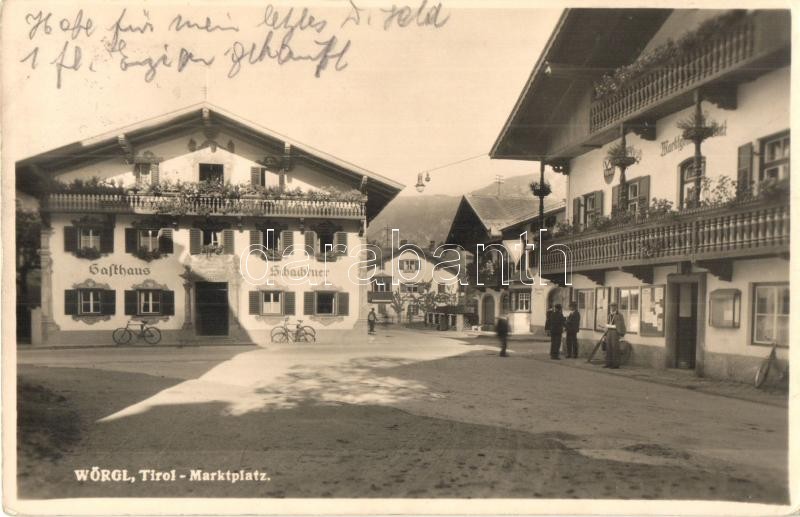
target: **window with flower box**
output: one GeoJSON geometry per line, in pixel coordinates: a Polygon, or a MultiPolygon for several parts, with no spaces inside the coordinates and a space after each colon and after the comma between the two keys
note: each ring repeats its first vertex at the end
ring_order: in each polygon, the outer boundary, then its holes
{"type": "Polygon", "coordinates": [[[230,229],[225,229],[217,227],[190,228],[190,254],[195,255],[204,254],[208,255],[223,254],[234,254],[234,232],[230,229]]]}
{"type": "Polygon", "coordinates": [[[173,230],[170,228],[125,228],[125,251],[146,260],[157,258],[161,255],[168,254],[173,252],[173,230]]]}

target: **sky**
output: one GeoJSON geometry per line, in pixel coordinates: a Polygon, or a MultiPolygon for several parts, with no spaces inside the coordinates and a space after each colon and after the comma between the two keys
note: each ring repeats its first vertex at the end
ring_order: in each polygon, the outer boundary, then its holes
{"type": "Polygon", "coordinates": [[[4,4],[3,43],[4,110],[3,159],[6,167],[19,159],[144,120],[205,100],[241,117],[407,185],[402,195],[418,195],[413,188],[419,172],[479,155],[483,157],[432,172],[424,194],[462,194],[493,181],[497,174],[507,177],[538,172],[536,163],[489,159],[487,154],[508,116],[560,14],[560,9],[486,8],[454,2],[333,0],[321,3],[254,3],[188,2],[111,3],[11,1],[4,4]],[[319,61],[258,57],[269,32],[274,33],[269,48],[274,53],[282,44],[297,57],[317,57],[326,46],[330,59],[316,78],[319,61]],[[147,59],[159,65],[148,75],[147,59]]]}

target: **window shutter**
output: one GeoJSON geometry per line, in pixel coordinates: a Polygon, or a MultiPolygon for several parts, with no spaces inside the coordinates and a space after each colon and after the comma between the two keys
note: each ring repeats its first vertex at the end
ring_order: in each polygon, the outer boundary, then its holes
{"type": "Polygon", "coordinates": [[[161,293],[161,314],[166,315],[172,316],[175,312],[174,291],[168,290],[162,290],[161,293]]]}
{"type": "Polygon", "coordinates": [[[750,192],[753,180],[753,157],[754,151],[752,142],[738,147],[737,174],[737,195],[741,198],[750,192]]]}
{"type": "Polygon", "coordinates": [[[312,257],[316,252],[316,232],[312,231],[306,231],[305,236],[305,245],[306,249],[309,253],[312,257]]]}
{"type": "Polygon", "coordinates": [[[225,254],[234,254],[234,233],[232,229],[224,229],[223,232],[223,248],[225,254]]]}
{"type": "Polygon", "coordinates": [[[137,305],[138,301],[137,296],[137,291],[133,290],[125,290],[124,293],[124,311],[125,315],[136,315],[137,311],[137,305]]]}
{"type": "Polygon", "coordinates": [[[137,250],[137,230],[133,228],[125,228],[125,253],[135,253],[137,250]]]}
{"type": "Polygon", "coordinates": [[[282,231],[280,236],[280,240],[282,247],[282,254],[289,250],[289,253],[291,253],[291,249],[294,244],[294,231],[282,231]]]}
{"type": "Polygon", "coordinates": [[[619,185],[615,185],[617,186],[612,187],[612,200],[611,198],[612,206],[612,214],[616,212],[619,208],[620,190],[621,190],[619,185]]]}
{"type": "Polygon", "coordinates": [[[116,290],[103,290],[101,294],[101,315],[115,315],[116,311],[116,290]]]}
{"type": "Polygon", "coordinates": [[[251,180],[251,186],[263,186],[261,180],[261,167],[251,167],[251,172],[250,176],[251,180]]]}
{"type": "Polygon", "coordinates": [[[337,315],[345,316],[349,315],[349,292],[338,292],[337,295],[336,311],[337,315]]]}
{"type": "Polygon", "coordinates": [[[650,175],[644,176],[639,179],[639,195],[638,202],[640,210],[647,209],[649,205],[650,195],[650,175]]]}
{"type": "Polygon", "coordinates": [[[348,236],[346,232],[336,232],[334,235],[334,240],[335,250],[337,255],[347,255],[347,248],[348,236]],[[345,247],[343,248],[338,245],[342,245],[345,247]]]}
{"type": "Polygon", "coordinates": [[[155,185],[159,183],[159,174],[160,168],[159,163],[151,163],[150,168],[151,184],[155,185]]]}
{"type": "Polygon", "coordinates": [[[259,315],[261,311],[261,291],[249,291],[248,295],[248,303],[249,309],[248,313],[251,315],[259,315]]]}
{"type": "Polygon", "coordinates": [[[113,253],[114,249],[114,226],[106,226],[101,229],[100,236],[100,253],[113,253]]]}
{"type": "Polygon", "coordinates": [[[64,226],[64,252],[73,252],[77,251],[78,241],[78,229],[73,226],[64,226]]]}
{"type": "Polygon", "coordinates": [[[315,292],[304,292],[304,315],[312,315],[316,312],[314,310],[315,300],[315,292]]]}
{"type": "Polygon", "coordinates": [[[594,193],[595,203],[595,207],[594,212],[596,216],[603,216],[603,191],[597,191],[594,193]]]}
{"type": "Polygon", "coordinates": [[[251,247],[255,245],[260,245],[262,244],[262,240],[263,234],[260,230],[250,230],[250,243],[251,247]]]}
{"type": "Polygon", "coordinates": [[[193,227],[190,231],[190,254],[194,255],[199,254],[201,250],[202,236],[201,230],[193,227]]]}
{"type": "Polygon", "coordinates": [[[65,290],[64,307],[65,315],[74,315],[78,314],[78,290],[71,289],[69,290],[65,290]]]}
{"type": "Polygon", "coordinates": [[[577,227],[580,223],[580,216],[581,198],[577,197],[573,199],[572,218],[572,225],[577,227]]]}
{"type": "Polygon", "coordinates": [[[173,243],[173,230],[170,228],[165,228],[161,230],[161,234],[159,237],[159,251],[162,253],[173,253],[174,248],[173,243]]]}
{"type": "Polygon", "coordinates": [[[290,291],[282,293],[284,298],[284,304],[283,309],[284,315],[295,315],[296,311],[295,302],[295,293],[290,291]]]}

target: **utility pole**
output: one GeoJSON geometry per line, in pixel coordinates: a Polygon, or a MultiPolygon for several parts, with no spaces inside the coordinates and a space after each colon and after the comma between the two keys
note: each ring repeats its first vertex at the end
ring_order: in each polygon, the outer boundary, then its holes
{"type": "Polygon", "coordinates": [[[500,197],[501,191],[501,187],[502,183],[504,183],[503,175],[495,175],[495,182],[497,185],[497,197],[500,197]]]}

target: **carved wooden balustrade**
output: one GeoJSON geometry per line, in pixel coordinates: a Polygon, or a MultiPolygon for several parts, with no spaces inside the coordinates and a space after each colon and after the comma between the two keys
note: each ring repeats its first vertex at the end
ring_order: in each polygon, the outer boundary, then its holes
{"type": "Polygon", "coordinates": [[[140,213],[145,214],[156,213],[184,215],[220,215],[292,217],[327,217],[351,219],[362,219],[366,216],[365,203],[361,201],[341,201],[315,200],[299,198],[277,198],[271,199],[243,197],[239,198],[228,198],[212,196],[182,197],[166,194],[157,196],[151,195],[105,194],[59,194],[49,194],[44,200],[43,209],[52,212],[95,212],[118,213],[140,213]]]}
{"type": "MultiPolygon", "coordinates": [[[[733,206],[688,210],[661,218],[608,231],[591,231],[569,236],[552,238],[544,245],[561,244],[560,248],[566,250],[571,270],[576,272],[594,270],[613,269],[626,266],[652,265],[685,261],[789,255],[790,217],[788,196],[783,199],[767,201],[763,200],[743,202],[733,206]]],[[[564,254],[552,250],[543,252],[542,273],[546,275],[564,273],[564,254]]]]}
{"type": "Polygon", "coordinates": [[[773,54],[789,42],[788,24],[776,19],[782,14],[769,11],[759,11],[745,17],[730,29],[718,34],[703,46],[683,53],[664,63],[660,63],[630,84],[592,103],[590,109],[590,131],[593,133],[643,113],[648,109],[669,98],[678,96],[748,65],[757,59],[773,54]]]}

